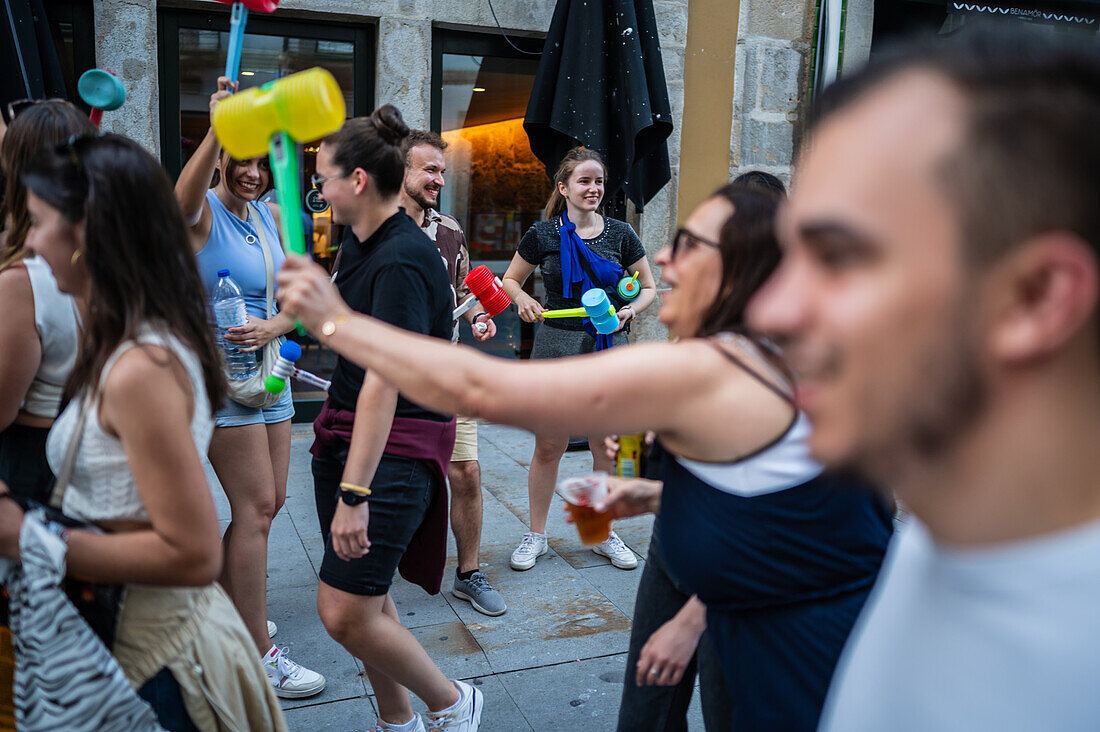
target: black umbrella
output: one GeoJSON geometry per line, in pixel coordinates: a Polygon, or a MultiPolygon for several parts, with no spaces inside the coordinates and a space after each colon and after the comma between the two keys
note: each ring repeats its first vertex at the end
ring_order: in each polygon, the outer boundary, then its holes
{"type": "Polygon", "coordinates": [[[534,83],[524,122],[532,151],[546,166],[551,177],[564,154],[579,143],[604,155],[610,169],[605,191],[608,198],[622,188],[639,210],[672,178],[666,142],[673,128],[652,0],[558,0],[534,83]]]}

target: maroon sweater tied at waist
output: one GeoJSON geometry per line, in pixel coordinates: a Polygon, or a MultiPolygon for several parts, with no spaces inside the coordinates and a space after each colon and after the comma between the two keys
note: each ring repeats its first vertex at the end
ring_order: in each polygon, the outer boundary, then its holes
{"type": "MultiPolygon", "coordinates": [[[[400,575],[407,580],[419,585],[430,594],[439,594],[441,587],[446,559],[448,500],[446,477],[455,441],[455,422],[453,418],[447,422],[395,416],[383,454],[425,461],[436,476],[439,488],[434,494],[423,521],[414,534],[399,564],[400,575]]],[[[346,449],[350,443],[355,416],[355,411],[336,409],[327,399],[314,424],[316,438],[310,450],[314,456],[325,458],[346,449]]]]}

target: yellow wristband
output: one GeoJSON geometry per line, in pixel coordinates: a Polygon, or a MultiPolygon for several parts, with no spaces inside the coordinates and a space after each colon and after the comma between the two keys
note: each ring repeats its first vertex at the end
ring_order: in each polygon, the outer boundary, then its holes
{"type": "Polygon", "coordinates": [[[338,487],[342,490],[346,490],[364,496],[370,496],[372,493],[369,487],[362,486],[347,482],[341,482],[338,487]]]}

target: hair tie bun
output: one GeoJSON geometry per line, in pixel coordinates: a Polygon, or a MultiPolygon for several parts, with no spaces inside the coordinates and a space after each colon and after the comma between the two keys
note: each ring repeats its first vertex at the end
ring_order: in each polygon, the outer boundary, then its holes
{"type": "Polygon", "coordinates": [[[410,129],[405,123],[398,109],[390,104],[385,104],[374,111],[370,118],[382,140],[388,144],[398,146],[408,136],[410,129]]]}

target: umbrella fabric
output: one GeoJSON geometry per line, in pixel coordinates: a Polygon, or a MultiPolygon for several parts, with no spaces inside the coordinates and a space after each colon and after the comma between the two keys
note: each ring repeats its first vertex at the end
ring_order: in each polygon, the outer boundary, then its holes
{"type": "MultiPolygon", "coordinates": [[[[622,266],[595,253],[586,245],[576,232],[575,224],[569,221],[567,213],[564,209],[561,214],[562,223],[559,227],[560,245],[560,257],[563,285],[563,295],[568,299],[594,288],[607,289],[616,285],[624,270],[622,266]]],[[[602,334],[597,332],[589,320],[585,319],[582,324],[586,331],[596,339],[595,350],[604,350],[611,347],[613,343],[612,334],[602,334]]]]}
{"type": "Polygon", "coordinates": [[[566,152],[578,143],[602,153],[608,163],[607,198],[622,188],[639,210],[671,179],[666,141],[673,128],[652,0],[558,0],[540,61],[524,123],[533,153],[545,164],[551,177],[566,152]]]}
{"type": "Polygon", "coordinates": [[[59,60],[54,45],[42,0],[6,0],[7,12],[0,23],[0,67],[8,71],[0,77],[0,100],[4,103],[24,98],[66,97],[66,91],[59,60]]]}

